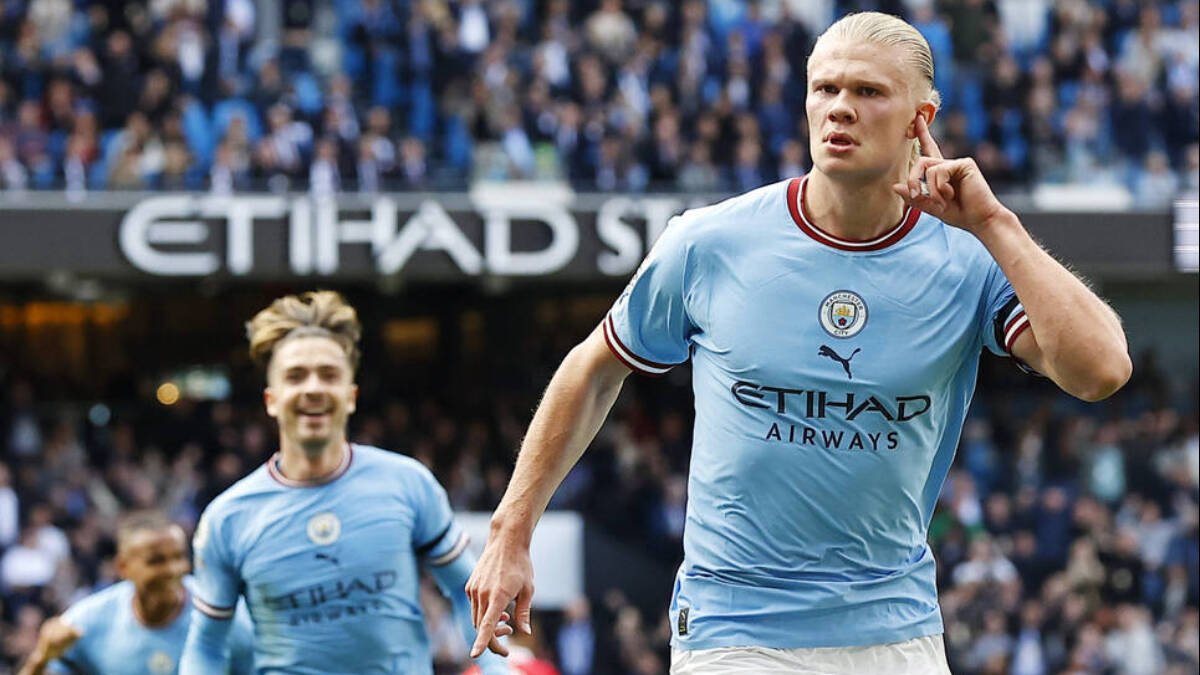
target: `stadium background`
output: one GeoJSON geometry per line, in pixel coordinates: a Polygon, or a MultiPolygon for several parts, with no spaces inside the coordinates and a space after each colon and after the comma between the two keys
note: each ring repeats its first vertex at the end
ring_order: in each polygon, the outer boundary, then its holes
{"type": "MultiPolygon", "coordinates": [[[[945,107],[933,129],[947,155],[974,155],[997,190],[1054,252],[1087,274],[1124,317],[1136,363],[1134,380],[1110,402],[1084,406],[986,356],[975,405],[932,527],[951,662],[955,673],[1193,673],[1200,669],[1198,598],[1197,304],[1196,253],[1198,3],[1119,0],[685,1],[173,0],[130,3],[34,0],[0,5],[0,674],[23,659],[43,618],[112,579],[112,519],[126,509],[157,504],[189,528],[207,501],[271,454],[274,432],[261,410],[261,379],[245,357],[241,323],[280,293],[320,286],[344,291],[365,319],[362,405],[352,424],[354,438],[413,455],[433,467],[459,511],[488,512],[503,491],[518,442],[542,388],[564,353],[597,323],[668,214],[807,169],[802,63],[814,36],[845,10],[878,9],[904,15],[930,39],[945,107]],[[243,207],[257,214],[252,228],[231,214],[243,207]]],[[[665,673],[669,582],[680,553],[691,409],[686,368],[660,380],[631,379],[606,427],[552,504],[583,516],[581,600],[537,611],[535,652],[565,673],[665,673]]],[[[431,592],[430,626],[442,672],[459,672],[462,646],[431,592]]]]}

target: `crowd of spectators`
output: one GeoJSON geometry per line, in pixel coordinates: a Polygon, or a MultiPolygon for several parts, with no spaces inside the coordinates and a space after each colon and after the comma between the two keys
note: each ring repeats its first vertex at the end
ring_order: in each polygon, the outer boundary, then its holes
{"type": "Polygon", "coordinates": [[[805,59],[815,36],[845,11],[877,9],[903,15],[927,37],[934,52],[944,108],[933,128],[947,156],[973,155],[996,186],[1021,189],[1045,182],[1122,185],[1140,206],[1162,208],[1178,193],[1197,191],[1198,145],[1197,46],[1200,40],[1197,0],[682,0],[343,0],[327,3],[311,0],[11,0],[0,4],[0,185],[10,190],[59,187],[75,197],[97,189],[377,191],[461,188],[474,179],[563,178],[586,190],[739,191],[806,171],[809,163],[804,115],[805,59]]]}
{"type": "MultiPolygon", "coordinates": [[[[988,356],[974,407],[930,529],[953,673],[964,675],[1186,674],[1200,669],[1200,617],[1197,521],[1200,490],[1196,381],[1142,359],[1131,382],[1114,400],[1087,406],[1058,393],[1049,382],[1026,377],[1006,362],[988,356]]],[[[189,529],[210,499],[265,460],[275,450],[274,426],[261,409],[261,376],[247,365],[240,345],[230,350],[232,393],[224,400],[154,402],[155,381],[139,381],[137,400],[66,402],[43,380],[22,375],[17,363],[0,380],[0,674],[17,664],[32,647],[41,620],[114,579],[112,534],[115,516],[132,508],[158,507],[189,529]]],[[[664,674],[668,663],[670,573],[681,556],[692,411],[686,367],[662,379],[632,378],[598,439],[555,496],[550,508],[576,510],[597,531],[626,545],[629,563],[658,565],[668,573],[657,593],[646,596],[619,586],[594,588],[563,611],[535,612],[536,640],[516,644],[523,659],[537,659],[567,675],[664,674]]],[[[368,344],[359,409],[352,421],[353,439],[410,454],[435,470],[457,511],[488,511],[495,507],[509,479],[513,456],[541,389],[572,339],[563,332],[564,315],[547,313],[502,340],[511,348],[479,357],[456,353],[399,369],[368,344]]],[[[430,585],[427,598],[429,628],[443,673],[461,673],[465,646],[430,585]]]]}

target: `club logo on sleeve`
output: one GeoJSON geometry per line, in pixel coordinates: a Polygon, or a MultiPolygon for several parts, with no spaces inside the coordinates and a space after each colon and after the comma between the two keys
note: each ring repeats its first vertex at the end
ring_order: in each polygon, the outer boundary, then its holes
{"type": "Polygon", "coordinates": [[[820,323],[825,331],[832,336],[838,338],[848,338],[858,334],[865,326],[868,316],[867,306],[863,298],[853,291],[841,290],[830,294],[821,303],[819,314],[820,323]]]}
{"type": "Polygon", "coordinates": [[[315,544],[324,546],[332,543],[340,537],[341,524],[336,515],[330,512],[322,512],[310,518],[307,524],[307,537],[315,544]]]}

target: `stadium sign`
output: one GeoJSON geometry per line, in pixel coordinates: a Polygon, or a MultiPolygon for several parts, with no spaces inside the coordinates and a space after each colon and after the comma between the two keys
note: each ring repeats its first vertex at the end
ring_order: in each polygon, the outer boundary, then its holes
{"type": "MultiPolygon", "coordinates": [[[[470,197],[482,231],[481,241],[437,200],[429,197],[406,209],[390,196],[375,197],[366,207],[365,217],[347,216],[342,204],[331,198],[261,196],[230,197],[174,195],[150,197],[134,205],[120,221],[118,238],[121,253],[137,269],[154,275],[199,277],[225,271],[234,276],[252,275],[266,258],[255,253],[254,228],[283,222],[287,270],[292,275],[335,276],[364,269],[348,268],[342,249],[361,245],[369,255],[369,273],[385,275],[400,274],[421,251],[442,253],[458,274],[470,276],[491,275],[516,277],[553,275],[566,269],[580,253],[581,225],[570,209],[575,196],[563,190],[543,189],[532,195],[513,188],[502,190],[476,190],[470,197]],[[522,234],[514,228],[515,221],[543,228],[541,242],[535,233],[522,234]],[[215,250],[213,228],[223,227],[225,246],[215,250]]],[[[656,237],[669,217],[684,204],[675,198],[639,200],[615,198],[606,202],[596,214],[594,234],[602,247],[589,262],[598,273],[610,276],[626,275],[634,269],[645,252],[645,233],[622,219],[631,213],[651,222],[650,237],[656,237]]]]}
{"type": "MultiPolygon", "coordinates": [[[[714,196],[578,194],[559,184],[482,185],[464,193],[345,194],[324,198],[306,194],[274,194],[94,193],[76,202],[57,192],[0,195],[3,243],[0,247],[0,279],[43,281],[58,274],[101,279],[177,279],[276,280],[323,278],[347,282],[391,278],[409,281],[447,281],[496,278],[546,278],[586,281],[629,277],[671,217],[688,207],[715,201],[714,196]]],[[[1069,213],[1022,211],[1023,221],[1050,250],[1090,274],[1135,278],[1167,273],[1173,269],[1170,213],[1069,213]]]]}

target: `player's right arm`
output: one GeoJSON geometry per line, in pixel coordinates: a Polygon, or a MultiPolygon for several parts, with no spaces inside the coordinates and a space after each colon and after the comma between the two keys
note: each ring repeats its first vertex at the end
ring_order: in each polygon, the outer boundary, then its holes
{"type": "Polygon", "coordinates": [[[591,442],[610,411],[628,374],[634,370],[649,375],[661,375],[690,357],[690,337],[698,326],[691,311],[698,305],[692,280],[698,268],[693,253],[695,217],[685,215],[673,218],[600,326],[568,354],[551,380],[524,439],[512,478],[491,522],[488,541],[467,586],[477,636],[472,649],[472,658],[499,643],[493,639],[499,618],[510,601],[516,600],[513,616],[517,628],[529,634],[530,605],[533,592],[533,575],[529,549],[534,528],[557,487],[591,442]]]}
{"type": "Polygon", "coordinates": [[[80,631],[59,617],[53,617],[45,622],[40,629],[36,646],[19,672],[19,675],[41,675],[46,672],[49,666],[50,672],[66,672],[59,669],[51,667],[51,663],[63,656],[69,649],[82,635],[80,631]]]}
{"type": "Polygon", "coordinates": [[[240,584],[235,568],[230,562],[222,518],[216,514],[213,503],[203,514],[197,527],[193,542],[195,584],[192,597],[193,609],[187,637],[180,660],[179,675],[203,675],[226,672],[229,658],[228,642],[240,593],[240,584]]]}
{"type": "Polygon", "coordinates": [[[476,658],[490,645],[500,616],[511,600],[517,600],[514,615],[517,628],[530,633],[530,605],[534,587],[529,548],[534,528],[554,492],[595,436],[608,414],[630,369],[617,359],[606,344],[601,328],[597,328],[568,354],[551,380],[524,439],[513,475],[502,501],[492,517],[488,541],[466,587],[472,605],[473,621],[478,633],[470,655],[476,658]]]}

